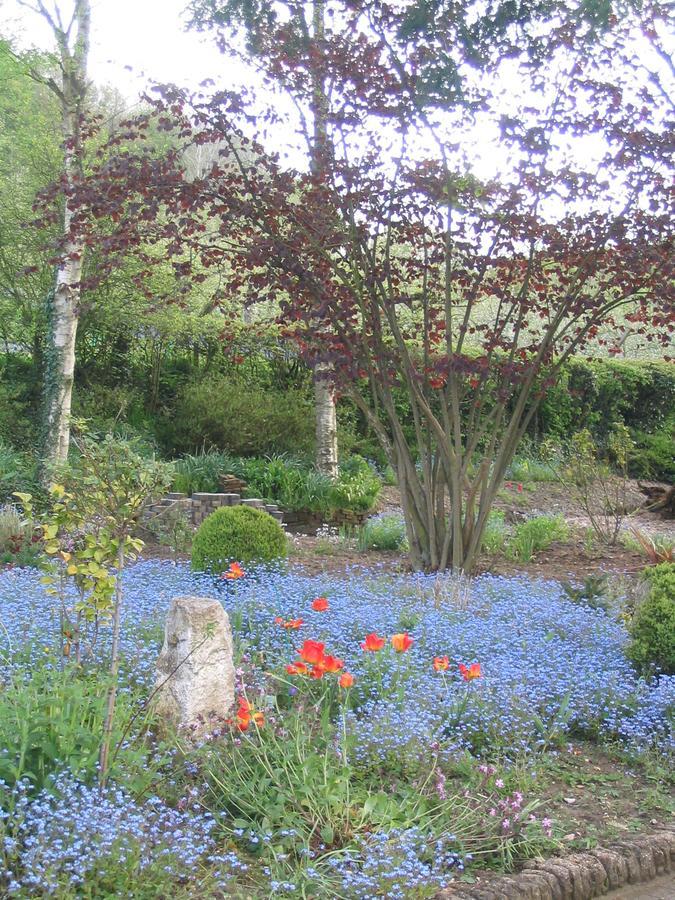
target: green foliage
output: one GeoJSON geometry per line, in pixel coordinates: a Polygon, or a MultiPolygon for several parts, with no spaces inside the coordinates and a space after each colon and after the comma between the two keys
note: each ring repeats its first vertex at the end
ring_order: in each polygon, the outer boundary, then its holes
{"type": "Polygon", "coordinates": [[[552,482],[556,481],[556,476],[549,462],[541,459],[535,449],[529,445],[529,442],[525,441],[521,444],[518,454],[511,463],[507,471],[507,479],[518,483],[539,482],[552,482]]]}
{"type": "MultiPolygon", "coordinates": [[[[19,674],[0,690],[0,745],[4,749],[0,756],[0,778],[11,786],[21,778],[27,778],[35,790],[41,789],[49,775],[67,768],[86,781],[95,777],[106,709],[107,679],[98,673],[85,674],[70,665],[62,670],[53,666],[33,667],[30,678],[23,678],[19,674]]],[[[122,730],[121,720],[125,713],[124,704],[116,720],[113,737],[119,740],[122,730]]]]}
{"type": "Polygon", "coordinates": [[[173,489],[188,494],[198,491],[214,492],[219,490],[219,476],[232,473],[247,483],[245,496],[259,498],[278,504],[283,509],[289,511],[306,510],[328,516],[332,511],[341,510],[364,512],[372,510],[381,488],[380,480],[368,463],[359,457],[352,457],[342,466],[337,481],[333,482],[304,460],[286,455],[279,454],[265,458],[243,458],[231,456],[215,449],[185,456],[176,463],[173,489]]]}
{"type": "Polygon", "coordinates": [[[330,509],[331,480],[319,472],[311,465],[296,459],[277,455],[266,459],[254,459],[240,460],[238,466],[235,465],[234,472],[241,475],[248,485],[246,493],[248,497],[259,497],[278,504],[282,509],[290,511],[307,510],[324,514],[330,509]]]}
{"type": "Polygon", "coordinates": [[[569,529],[562,516],[538,516],[527,520],[516,527],[506,546],[506,553],[507,557],[523,562],[527,562],[531,560],[535,553],[548,549],[554,541],[563,541],[569,536],[569,529]]]}
{"type": "MultiPolygon", "coordinates": [[[[628,460],[633,447],[628,428],[619,421],[608,435],[606,445],[607,454],[612,464],[602,459],[597,445],[590,431],[586,428],[574,435],[570,441],[565,462],[561,463],[553,451],[548,453],[552,470],[559,481],[568,491],[587,516],[595,534],[603,543],[616,544],[627,511],[628,473],[628,460]]],[[[548,441],[548,447],[542,446],[542,453],[546,454],[553,442],[548,441]]]]}
{"type": "Polygon", "coordinates": [[[600,609],[607,611],[611,605],[608,595],[608,579],[606,575],[589,575],[580,584],[563,581],[562,586],[565,593],[572,602],[582,604],[594,609],[600,609]]]}
{"type": "Polygon", "coordinates": [[[493,509],[489,514],[488,519],[482,540],[482,549],[490,555],[496,555],[504,551],[509,535],[509,530],[505,520],[505,515],[503,511],[498,509],[493,509]]]}
{"type": "Polygon", "coordinates": [[[381,490],[381,484],[380,480],[369,464],[360,457],[352,457],[349,461],[341,466],[338,479],[331,485],[329,495],[329,503],[332,510],[349,510],[357,512],[368,512],[373,508],[381,490]]]}
{"type": "Polygon", "coordinates": [[[0,505],[0,565],[9,564],[16,566],[33,566],[37,565],[41,550],[38,533],[32,521],[21,514],[15,505],[9,504],[0,505]]]}
{"type": "Polygon", "coordinates": [[[622,535],[622,543],[629,549],[639,553],[647,558],[652,565],[675,561],[675,539],[668,536],[655,534],[651,535],[632,527],[632,534],[622,535]]]}
{"type": "Polygon", "coordinates": [[[636,445],[630,454],[628,462],[629,470],[632,476],[643,479],[653,479],[671,484],[675,483],[675,419],[671,419],[662,429],[652,434],[642,431],[633,431],[632,435],[636,445]]]}
{"type": "Polygon", "coordinates": [[[179,505],[174,504],[156,514],[145,522],[145,526],[159,543],[172,549],[174,553],[185,553],[190,551],[194,531],[184,509],[179,505]]]}
{"type": "Polygon", "coordinates": [[[566,364],[556,385],[548,389],[536,418],[535,431],[540,437],[549,436],[565,438],[583,422],[595,439],[603,444],[618,421],[629,428],[650,433],[663,427],[675,408],[675,373],[672,366],[664,362],[601,360],[590,361],[576,358],[566,364]]]}
{"type": "Polygon", "coordinates": [[[35,491],[37,478],[35,462],[30,460],[27,456],[0,441],[0,503],[9,499],[15,491],[30,492],[35,491]]]}
{"type": "Polygon", "coordinates": [[[645,570],[644,576],[650,587],[648,596],[638,605],[630,626],[631,643],[628,649],[628,655],[643,672],[649,673],[655,669],[669,675],[675,674],[675,563],[663,563],[645,570]]]}
{"type": "Polygon", "coordinates": [[[225,453],[214,449],[203,449],[194,454],[187,454],[180,459],[176,461],[172,486],[172,490],[190,495],[196,492],[217,492],[219,488],[219,477],[224,474],[235,474],[235,468],[238,464],[225,453]]]}
{"type": "Polygon", "coordinates": [[[243,506],[220,508],[206,518],[195,535],[192,546],[192,568],[196,571],[223,572],[231,562],[246,563],[274,563],[287,555],[286,537],[279,523],[265,512],[243,506]]]}
{"type": "Polygon", "coordinates": [[[406,537],[405,524],[399,515],[393,514],[383,514],[366,521],[359,531],[357,540],[359,550],[397,551],[403,549],[406,545],[406,537]]]}
{"type": "MultiPolygon", "coordinates": [[[[41,524],[45,553],[53,560],[44,579],[49,586],[47,592],[61,598],[62,614],[79,661],[81,618],[93,624],[112,615],[114,592],[125,558],[133,558],[143,543],[131,535],[145,503],[162,493],[171,481],[171,466],[141,457],[131,445],[109,435],[100,440],[85,436],[76,439],[79,454],[63,474],[63,483],[51,485],[52,508],[41,524]],[[69,580],[76,587],[78,598],[74,606],[76,620],[72,620],[66,609],[65,588],[69,580]]],[[[25,494],[17,494],[27,513],[31,508],[31,497],[25,494]]]]}
{"type": "Polygon", "coordinates": [[[173,453],[193,452],[196,448],[205,444],[235,455],[261,455],[283,452],[302,454],[312,454],[314,446],[314,419],[310,401],[304,392],[290,391],[282,393],[251,386],[243,386],[222,376],[188,384],[182,392],[176,405],[158,425],[158,436],[165,449],[173,453]]]}

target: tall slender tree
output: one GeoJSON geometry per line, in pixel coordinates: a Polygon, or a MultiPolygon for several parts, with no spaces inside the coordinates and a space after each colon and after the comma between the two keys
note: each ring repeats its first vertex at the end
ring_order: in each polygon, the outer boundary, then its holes
{"type": "MultiPolygon", "coordinates": [[[[289,26],[281,32],[285,53],[313,59],[319,63],[311,68],[311,88],[305,109],[301,109],[301,116],[310,118],[303,122],[311,171],[317,183],[322,182],[330,152],[330,138],[328,125],[329,107],[326,82],[327,67],[319,61],[325,53],[326,0],[313,0],[305,5],[291,0],[281,3],[270,0],[195,0],[191,5],[194,27],[215,29],[221,49],[235,52],[236,28],[244,31],[248,50],[264,75],[286,90],[290,90],[289,71],[277,66],[266,51],[266,23],[277,21],[283,8],[289,26]]],[[[334,380],[330,363],[317,361],[313,369],[314,404],[316,420],[316,462],[318,470],[334,479],[338,473],[337,408],[334,380]]],[[[250,313],[246,306],[245,316],[250,313]]]]}
{"type": "Polygon", "coordinates": [[[54,288],[49,297],[49,332],[45,366],[44,458],[46,462],[61,462],[67,458],[70,438],[70,421],[75,363],[75,348],[80,306],[80,286],[83,265],[84,243],[71,228],[73,215],[70,199],[77,181],[81,178],[84,136],[83,131],[88,90],[87,66],[90,43],[91,0],[73,0],[72,7],[67,12],[57,0],[51,5],[41,0],[18,0],[19,5],[41,17],[49,26],[56,44],[55,60],[57,75],[45,74],[36,69],[31,70],[31,76],[43,83],[57,96],[60,105],[63,152],[62,186],[64,199],[62,220],[63,228],[62,251],[56,269],[54,288]]]}

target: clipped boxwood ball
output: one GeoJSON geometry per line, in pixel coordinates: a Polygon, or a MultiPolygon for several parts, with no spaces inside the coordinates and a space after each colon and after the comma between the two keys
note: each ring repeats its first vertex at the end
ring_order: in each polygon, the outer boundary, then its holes
{"type": "Polygon", "coordinates": [[[266,512],[245,506],[222,507],[207,517],[196,532],[192,547],[192,569],[196,571],[223,572],[232,562],[247,563],[268,563],[287,556],[286,536],[280,524],[266,512]]]}

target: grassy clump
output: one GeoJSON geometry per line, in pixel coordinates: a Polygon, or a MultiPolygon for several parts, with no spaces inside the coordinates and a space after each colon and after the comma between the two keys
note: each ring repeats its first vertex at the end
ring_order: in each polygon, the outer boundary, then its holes
{"type": "Polygon", "coordinates": [[[384,514],[373,518],[366,521],[359,531],[357,541],[359,550],[397,551],[403,549],[406,545],[406,535],[404,522],[400,516],[392,514],[384,514]]]}
{"type": "Polygon", "coordinates": [[[196,571],[223,572],[231,562],[249,563],[269,563],[284,558],[287,553],[286,537],[279,523],[265,512],[244,506],[219,508],[204,520],[194,538],[192,548],[192,569],[196,571]]]}
{"type": "Polygon", "coordinates": [[[507,524],[503,510],[492,510],[483,536],[482,549],[490,555],[505,554],[507,558],[523,562],[529,562],[537,552],[548,549],[554,541],[565,540],[569,535],[569,528],[561,516],[540,516],[532,517],[512,528],[507,524]]]}
{"type": "Polygon", "coordinates": [[[527,562],[531,560],[535,553],[548,549],[556,541],[565,540],[569,534],[569,529],[562,516],[538,516],[527,520],[516,527],[506,547],[506,554],[509,558],[523,562],[527,562]]]}

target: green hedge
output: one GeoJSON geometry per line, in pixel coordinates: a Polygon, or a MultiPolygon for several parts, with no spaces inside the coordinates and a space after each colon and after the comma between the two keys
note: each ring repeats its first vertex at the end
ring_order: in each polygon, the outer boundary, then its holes
{"type": "Polygon", "coordinates": [[[636,447],[629,460],[629,472],[633,477],[671,482],[675,481],[675,367],[672,363],[606,360],[590,361],[575,359],[565,365],[558,384],[548,389],[530,428],[530,436],[537,440],[548,438],[566,439],[582,426],[589,429],[599,446],[603,448],[614,425],[619,422],[628,428],[636,447]]]}
{"type": "Polygon", "coordinates": [[[300,391],[277,392],[239,384],[222,376],[216,377],[190,383],[182,390],[176,403],[157,422],[157,436],[164,450],[170,455],[194,452],[199,447],[207,446],[216,447],[236,456],[260,455],[288,452],[313,455],[315,440],[315,423],[311,400],[307,394],[300,391]]]}
{"type": "Polygon", "coordinates": [[[534,428],[540,436],[567,437],[583,424],[597,440],[604,441],[616,422],[621,422],[631,429],[652,434],[664,428],[675,412],[675,365],[668,363],[606,360],[592,361],[573,359],[565,365],[558,384],[548,390],[536,417],[534,428]]]}

